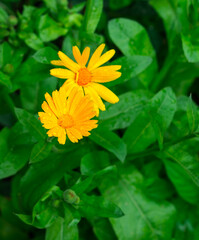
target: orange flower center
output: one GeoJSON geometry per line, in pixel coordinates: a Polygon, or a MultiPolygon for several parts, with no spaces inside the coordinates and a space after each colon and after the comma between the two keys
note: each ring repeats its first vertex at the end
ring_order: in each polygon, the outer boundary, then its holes
{"type": "Polygon", "coordinates": [[[67,129],[68,128],[72,128],[70,127],[74,126],[74,121],[72,117],[72,116],[69,115],[69,114],[65,114],[61,116],[58,120],[58,125],[62,127],[63,128],[67,129]]]}
{"type": "Polygon", "coordinates": [[[82,86],[87,85],[90,81],[91,83],[91,73],[86,69],[88,68],[81,68],[77,74],[76,77],[76,81],[78,85],[82,86]]]}

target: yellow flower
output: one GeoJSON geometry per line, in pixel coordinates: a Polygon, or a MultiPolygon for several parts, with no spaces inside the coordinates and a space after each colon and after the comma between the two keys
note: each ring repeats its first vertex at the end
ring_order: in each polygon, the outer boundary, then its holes
{"type": "Polygon", "coordinates": [[[118,65],[105,66],[99,67],[111,59],[115,53],[115,50],[110,50],[102,55],[101,55],[104,49],[105,44],[101,44],[96,50],[92,56],[87,66],[86,65],[88,61],[90,53],[90,48],[86,47],[81,54],[77,46],[73,46],[73,54],[76,61],[75,62],[65,55],[63,52],[59,51],[58,54],[60,60],[51,61],[52,65],[63,66],[68,69],[58,68],[51,69],[50,74],[58,78],[67,79],[63,86],[66,90],[69,96],[71,90],[75,87],[79,88],[86,94],[90,95],[95,104],[96,110],[99,111],[98,108],[103,111],[105,110],[105,106],[101,99],[102,98],[107,101],[111,103],[115,103],[119,101],[119,99],[114,93],[104,86],[98,83],[103,83],[115,80],[121,76],[121,73],[117,71],[122,67],[118,65]]]}
{"type": "Polygon", "coordinates": [[[70,95],[67,99],[65,89],[61,87],[59,91],[55,90],[52,94],[52,98],[47,92],[45,95],[46,102],[45,100],[42,105],[43,112],[38,113],[40,121],[43,123],[43,127],[50,130],[47,133],[49,137],[53,136],[58,137],[58,142],[61,144],[65,144],[66,138],[66,134],[71,142],[78,142],[78,140],[83,138],[83,136],[88,136],[91,134],[88,132],[97,127],[97,120],[91,120],[96,114],[94,107],[93,102],[88,95],[84,96],[82,92],[77,89],[73,89],[70,94],[70,95]]]}

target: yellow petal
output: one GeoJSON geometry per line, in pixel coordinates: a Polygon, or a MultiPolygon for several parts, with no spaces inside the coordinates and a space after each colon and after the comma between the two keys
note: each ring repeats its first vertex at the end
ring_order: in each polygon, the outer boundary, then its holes
{"type": "Polygon", "coordinates": [[[89,71],[91,71],[102,65],[106,62],[110,60],[113,56],[115,54],[115,50],[111,49],[113,50],[110,50],[101,56],[97,62],[96,60],[96,62],[93,66],[89,68],[89,71]]]}
{"type": "Polygon", "coordinates": [[[82,87],[81,87],[76,84],[74,84],[69,96],[67,102],[66,111],[69,112],[70,112],[70,110],[72,106],[72,102],[73,102],[76,95],[79,91],[82,91],[83,93],[82,87]]]}
{"type": "Polygon", "coordinates": [[[76,61],[79,65],[82,65],[82,60],[81,62],[82,58],[79,48],[77,46],[73,46],[72,51],[73,51],[73,55],[76,61]]]}
{"type": "Polygon", "coordinates": [[[60,128],[58,134],[58,142],[61,144],[65,144],[66,140],[66,132],[64,128],[60,128]]]}
{"type": "Polygon", "coordinates": [[[53,136],[58,137],[59,132],[61,127],[59,126],[57,126],[51,129],[47,132],[48,136],[51,137],[53,136]]]}
{"type": "Polygon", "coordinates": [[[49,122],[45,122],[43,126],[44,128],[49,129],[53,128],[57,126],[57,123],[49,122]]]}
{"type": "Polygon", "coordinates": [[[51,116],[53,117],[51,118],[56,118],[55,114],[54,113],[50,108],[46,101],[44,101],[41,106],[43,110],[44,111],[50,115],[51,116]]]}
{"type": "Polygon", "coordinates": [[[92,86],[101,97],[102,98],[108,102],[113,103],[113,104],[118,102],[119,100],[119,99],[114,93],[104,86],[100,84],[96,83],[92,83],[89,85],[93,85],[92,86]]]}
{"type": "Polygon", "coordinates": [[[53,90],[52,96],[55,106],[57,110],[58,115],[57,116],[59,117],[63,115],[63,110],[62,112],[63,106],[61,99],[60,101],[60,96],[58,91],[56,89],[54,92],[53,90]]]}
{"type": "Polygon", "coordinates": [[[79,132],[76,128],[72,127],[74,128],[70,128],[71,134],[78,139],[82,139],[83,137],[81,133],[80,134],[80,130],[79,132]]]}
{"type": "Polygon", "coordinates": [[[63,62],[59,60],[53,60],[52,59],[51,64],[58,66],[64,66],[63,62]]]}
{"type": "Polygon", "coordinates": [[[108,66],[99,67],[99,68],[93,70],[92,73],[92,74],[102,71],[116,71],[120,69],[121,69],[121,65],[110,65],[108,66]]]}
{"type": "Polygon", "coordinates": [[[83,52],[82,55],[82,64],[84,67],[87,63],[89,58],[90,52],[90,48],[88,47],[86,47],[83,52]]]}
{"type": "Polygon", "coordinates": [[[43,123],[49,122],[53,123],[57,123],[57,118],[55,117],[50,116],[48,113],[42,112],[40,112],[38,113],[40,121],[43,123]]]}
{"type": "Polygon", "coordinates": [[[58,68],[53,68],[55,69],[51,69],[50,72],[51,75],[56,77],[58,78],[65,79],[69,79],[67,78],[73,79],[75,78],[75,74],[71,71],[66,69],[58,68]]]}
{"type": "Polygon", "coordinates": [[[69,138],[71,142],[76,143],[78,142],[78,139],[74,136],[73,135],[71,132],[71,129],[66,129],[66,134],[67,132],[68,138],[69,138]]]}
{"type": "Polygon", "coordinates": [[[84,86],[84,90],[86,94],[90,95],[90,96],[95,103],[96,103],[100,110],[105,111],[105,106],[100,97],[95,90],[95,89],[92,88],[92,86],[88,85],[85,87],[84,86]]]}
{"type": "Polygon", "coordinates": [[[88,70],[90,70],[97,61],[99,60],[102,53],[105,47],[105,44],[101,44],[95,51],[92,56],[89,62],[88,66],[88,70]]]}
{"type": "Polygon", "coordinates": [[[80,103],[81,101],[84,97],[83,91],[82,90],[78,90],[76,93],[75,97],[74,95],[74,99],[71,103],[71,106],[69,110],[69,114],[72,115],[75,113],[76,109],[80,107],[80,103]]]}
{"type": "Polygon", "coordinates": [[[64,65],[66,67],[76,73],[80,68],[80,66],[76,63],[63,53],[64,52],[59,51],[58,54],[64,65]]]}
{"type": "Polygon", "coordinates": [[[95,72],[92,76],[92,80],[90,81],[95,82],[103,83],[107,82],[112,81],[120,77],[121,75],[121,73],[116,71],[97,71],[99,72],[95,72]]]}
{"type": "Polygon", "coordinates": [[[45,98],[50,108],[54,113],[57,117],[59,115],[54,103],[52,98],[51,97],[47,92],[45,95],[45,98]]]}

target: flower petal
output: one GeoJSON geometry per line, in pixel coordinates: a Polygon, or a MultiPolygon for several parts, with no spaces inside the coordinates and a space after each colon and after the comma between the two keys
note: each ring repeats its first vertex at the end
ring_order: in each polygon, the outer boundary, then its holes
{"type": "Polygon", "coordinates": [[[54,113],[57,117],[59,115],[54,103],[52,98],[47,92],[45,95],[45,98],[50,108],[54,113]]]}
{"type": "Polygon", "coordinates": [[[64,66],[63,62],[60,60],[53,60],[52,59],[51,64],[58,66],[64,66]]]}
{"type": "Polygon", "coordinates": [[[90,49],[91,48],[87,47],[83,50],[82,57],[82,64],[84,67],[87,63],[90,55],[90,49]]]}
{"type": "Polygon", "coordinates": [[[91,83],[90,85],[94,88],[101,98],[102,98],[108,102],[113,103],[113,104],[118,102],[119,100],[119,99],[114,93],[104,86],[100,84],[96,83],[91,83]]]}
{"type": "Polygon", "coordinates": [[[95,63],[94,65],[93,63],[93,66],[89,68],[89,71],[91,71],[102,65],[106,62],[110,60],[114,55],[115,54],[115,50],[113,49],[111,50],[110,50],[102,55],[95,63]]]}
{"type": "Polygon", "coordinates": [[[58,115],[57,116],[59,117],[63,115],[63,106],[62,101],[61,101],[59,92],[56,90],[54,92],[53,90],[52,96],[55,106],[57,110],[58,115]]]}
{"type": "Polygon", "coordinates": [[[46,101],[44,101],[41,106],[44,112],[48,113],[52,118],[56,118],[56,117],[54,113],[50,108],[46,101]]]}
{"type": "Polygon", "coordinates": [[[113,71],[97,71],[99,72],[95,72],[92,76],[92,80],[90,81],[95,82],[103,83],[107,82],[112,81],[120,77],[121,76],[121,72],[113,71]]]}
{"type": "Polygon", "coordinates": [[[58,134],[58,142],[61,144],[65,144],[66,140],[66,130],[64,128],[60,128],[58,134]]]}
{"type": "Polygon", "coordinates": [[[61,127],[59,126],[57,126],[53,128],[48,131],[47,134],[49,137],[56,136],[54,137],[58,137],[59,132],[61,127]]]}
{"type": "Polygon", "coordinates": [[[91,85],[86,85],[84,88],[85,93],[89,95],[90,95],[91,99],[95,102],[100,110],[105,111],[105,106],[101,99],[95,90],[96,89],[93,89],[91,85]]]}
{"type": "Polygon", "coordinates": [[[99,60],[102,53],[105,47],[105,44],[101,44],[95,51],[92,56],[89,62],[88,67],[89,72],[90,70],[97,61],[99,60]]]}
{"type": "Polygon", "coordinates": [[[77,46],[73,46],[72,51],[73,51],[73,55],[76,61],[79,65],[82,65],[82,60],[81,62],[82,58],[79,48],[77,46]]]}
{"type": "Polygon", "coordinates": [[[78,142],[78,139],[72,134],[71,129],[66,129],[66,134],[67,132],[68,138],[69,138],[71,142],[76,143],[78,142]]]}
{"type": "Polygon", "coordinates": [[[75,73],[69,70],[60,68],[53,68],[55,69],[51,69],[50,72],[51,75],[57,77],[57,78],[66,79],[71,78],[69,79],[74,79],[75,77],[75,73]]]}
{"type": "Polygon", "coordinates": [[[58,54],[64,65],[66,67],[76,73],[80,68],[80,66],[72,60],[66,55],[62,52],[60,51],[59,50],[58,54]]]}
{"type": "Polygon", "coordinates": [[[92,73],[93,74],[100,71],[116,71],[121,69],[121,65],[110,65],[108,66],[103,66],[93,70],[92,73]]]}

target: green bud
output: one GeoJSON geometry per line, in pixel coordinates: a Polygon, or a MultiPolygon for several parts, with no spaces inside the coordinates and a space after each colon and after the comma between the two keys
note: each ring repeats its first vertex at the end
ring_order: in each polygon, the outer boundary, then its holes
{"type": "Polygon", "coordinates": [[[64,201],[70,204],[78,204],[80,201],[79,195],[78,197],[75,192],[73,190],[69,189],[65,190],[67,191],[64,191],[63,195],[64,201]]]}

